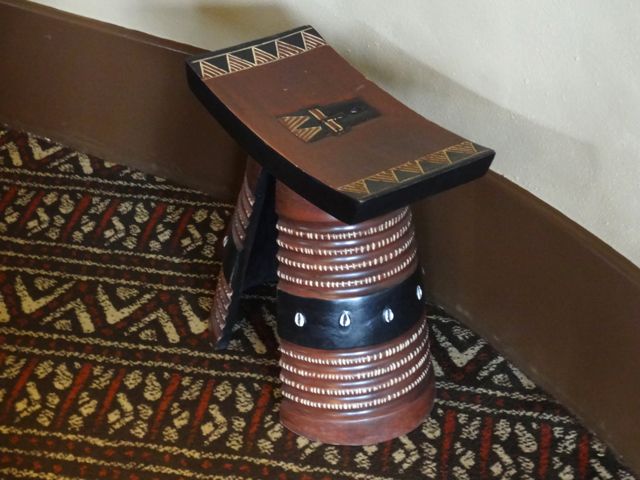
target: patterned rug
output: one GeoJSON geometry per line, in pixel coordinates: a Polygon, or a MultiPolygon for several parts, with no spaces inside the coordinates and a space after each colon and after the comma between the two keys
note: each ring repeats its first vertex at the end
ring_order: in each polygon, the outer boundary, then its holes
{"type": "Polygon", "coordinates": [[[274,289],[268,286],[243,297],[243,319],[226,351],[215,353],[209,347],[206,323],[219,262],[220,239],[233,207],[198,192],[71,150],[49,140],[0,127],[0,477],[6,478],[69,479],[385,479],[450,478],[555,479],[634,479],[609,450],[571,415],[492,349],[486,342],[436,307],[430,307],[438,396],[432,416],[410,434],[382,444],[360,447],[339,447],[315,443],[284,430],[277,420],[280,395],[274,321],[274,289]]]}

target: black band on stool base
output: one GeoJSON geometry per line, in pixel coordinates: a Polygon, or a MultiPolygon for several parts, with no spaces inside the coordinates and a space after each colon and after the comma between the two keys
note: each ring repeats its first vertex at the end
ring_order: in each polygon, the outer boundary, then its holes
{"type": "Polygon", "coordinates": [[[329,349],[346,349],[367,346],[385,342],[397,337],[411,328],[420,317],[423,306],[419,276],[416,272],[394,287],[363,296],[353,298],[329,300],[296,296],[280,290],[278,292],[278,334],[281,339],[306,347],[329,349]]]}

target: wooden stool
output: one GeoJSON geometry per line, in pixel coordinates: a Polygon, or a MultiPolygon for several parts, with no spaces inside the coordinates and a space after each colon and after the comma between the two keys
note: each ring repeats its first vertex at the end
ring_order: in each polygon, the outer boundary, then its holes
{"type": "Polygon", "coordinates": [[[278,279],[278,334],[280,338],[282,391],[281,420],[286,427],[306,437],[328,443],[356,445],[385,441],[414,429],[430,411],[434,398],[434,376],[412,218],[409,203],[477,178],[488,170],[495,152],[453,134],[418,115],[365,78],[332,49],[314,29],[308,26],[189,59],[187,65],[189,85],[205,106],[250,155],[237,205],[224,245],[224,257],[210,323],[218,347],[224,347],[237,312],[238,297],[244,289],[271,278],[278,279]]]}

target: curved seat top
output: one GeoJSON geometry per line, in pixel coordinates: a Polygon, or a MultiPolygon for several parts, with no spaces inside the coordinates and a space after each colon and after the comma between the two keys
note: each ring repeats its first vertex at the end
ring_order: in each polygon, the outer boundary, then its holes
{"type": "Polygon", "coordinates": [[[346,223],[356,223],[382,214],[424,197],[458,185],[483,175],[489,167],[494,155],[493,151],[463,138],[431,122],[407,107],[367,79],[344,59],[309,25],[237,46],[192,57],[187,60],[187,73],[191,89],[215,117],[246,151],[279,180],[316,205],[346,223]]]}

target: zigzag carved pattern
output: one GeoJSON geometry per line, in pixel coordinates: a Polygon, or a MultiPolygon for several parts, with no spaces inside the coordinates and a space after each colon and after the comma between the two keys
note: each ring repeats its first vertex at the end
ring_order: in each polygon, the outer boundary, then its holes
{"type": "Polygon", "coordinates": [[[196,68],[203,80],[219,77],[281,60],[304,53],[327,44],[316,30],[310,27],[305,27],[299,31],[289,33],[279,38],[254,44],[235,50],[193,61],[192,63],[196,68]]]}
{"type": "Polygon", "coordinates": [[[314,125],[306,127],[304,125],[313,117],[306,115],[297,115],[293,116],[284,116],[277,119],[295,135],[302,140],[309,143],[316,135],[322,131],[322,126],[314,125]]]}
{"type": "Polygon", "coordinates": [[[403,183],[414,181],[420,177],[431,175],[440,171],[455,163],[462,162],[487,149],[469,141],[464,141],[435,152],[424,155],[416,159],[352,182],[340,187],[337,189],[358,198],[365,198],[372,195],[397,188],[403,183]]]}

